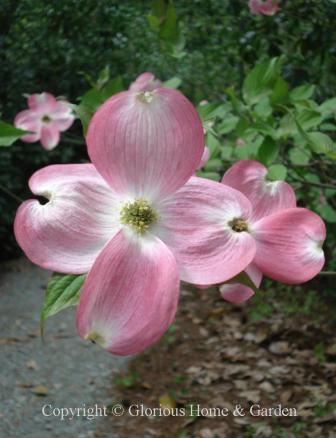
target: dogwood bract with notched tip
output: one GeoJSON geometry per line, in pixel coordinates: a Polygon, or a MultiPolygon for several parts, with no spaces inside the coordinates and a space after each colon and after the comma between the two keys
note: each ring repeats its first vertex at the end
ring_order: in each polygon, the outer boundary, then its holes
{"type": "MultiPolygon", "coordinates": [[[[153,73],[149,72],[145,72],[140,75],[137,78],[130,86],[129,89],[131,91],[154,91],[155,89],[163,86],[162,82],[158,79],[156,79],[153,73]]],[[[206,148],[205,146],[204,151],[199,164],[197,170],[201,169],[207,162],[209,160],[210,152],[207,146],[206,148]]]]}
{"type": "Polygon", "coordinates": [[[77,329],[82,338],[94,340],[112,353],[126,355],[141,351],[161,337],[174,318],[179,296],[179,279],[192,283],[220,283],[241,272],[252,261],[255,251],[254,239],[247,233],[238,233],[233,230],[231,224],[234,218],[247,218],[251,209],[250,203],[240,192],[216,182],[192,176],[197,168],[204,150],[204,136],[201,122],[192,104],[177,90],[159,88],[152,92],[122,92],[112,97],[97,110],[89,126],[87,138],[89,156],[94,164],[56,165],[47,167],[35,173],[29,182],[32,192],[50,200],[43,206],[36,200],[28,200],[19,208],[14,225],[17,241],[30,259],[39,266],[59,272],[79,274],[89,272],[82,291],[77,312],[77,329]],[[218,213],[218,203],[226,208],[218,213]]]}
{"type": "Polygon", "coordinates": [[[129,90],[132,91],[138,91],[136,92],[144,91],[142,92],[149,91],[154,91],[155,89],[163,86],[161,81],[160,80],[155,78],[154,74],[150,72],[144,72],[138,76],[134,82],[130,85],[129,90]]]}
{"type": "Polygon", "coordinates": [[[279,7],[279,0],[249,0],[249,4],[250,12],[253,14],[261,14],[269,16],[271,16],[277,13],[280,8],[279,7]]]}
{"type": "Polygon", "coordinates": [[[46,150],[50,150],[57,146],[60,140],[60,132],[67,130],[72,124],[75,118],[72,111],[71,105],[65,101],[57,101],[53,95],[46,92],[39,94],[33,94],[28,97],[28,103],[29,109],[20,112],[15,116],[14,124],[17,128],[33,132],[20,137],[22,141],[29,142],[35,142],[40,140],[42,145],[46,150]]]}
{"type": "MultiPolygon", "coordinates": [[[[242,160],[230,167],[223,176],[222,183],[238,190],[248,198],[252,206],[250,217],[245,220],[237,220],[235,225],[241,232],[248,233],[255,239],[257,249],[253,262],[244,270],[258,288],[264,274],[275,280],[291,284],[300,283],[310,280],[321,270],[324,264],[324,254],[322,248],[326,235],[325,225],[318,215],[304,208],[296,208],[296,196],[290,185],[283,181],[267,181],[267,169],[260,163],[250,160],[242,160]]],[[[249,287],[238,284],[226,284],[219,287],[223,298],[234,303],[240,303],[250,298],[254,293],[249,287]]]]}

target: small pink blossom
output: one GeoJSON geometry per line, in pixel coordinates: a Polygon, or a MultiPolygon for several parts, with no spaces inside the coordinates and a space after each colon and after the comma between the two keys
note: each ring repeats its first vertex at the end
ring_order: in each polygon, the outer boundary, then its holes
{"type": "Polygon", "coordinates": [[[235,142],[236,146],[244,146],[246,143],[244,139],[242,138],[237,138],[235,142]]]}
{"type": "Polygon", "coordinates": [[[63,165],[49,166],[36,172],[28,182],[33,194],[47,197],[50,201],[43,205],[37,200],[29,200],[22,204],[17,213],[14,226],[17,241],[31,261],[47,269],[72,274],[88,273],[77,310],[77,328],[81,337],[95,341],[113,354],[127,355],[142,351],[160,338],[174,319],[179,297],[179,279],[191,283],[221,283],[238,274],[250,264],[255,254],[255,244],[249,233],[233,233],[230,224],[235,217],[246,217],[251,209],[250,202],[238,191],[220,183],[193,176],[204,152],[204,136],[201,122],[195,108],[179,91],[158,87],[155,91],[126,91],[113,96],[100,107],[92,118],[87,134],[88,152],[93,164],[63,165]],[[218,216],[218,204],[227,206],[218,216]]]}
{"type": "Polygon", "coordinates": [[[60,140],[60,132],[66,131],[72,124],[75,118],[72,111],[71,105],[65,101],[57,101],[54,96],[46,92],[39,94],[33,94],[28,97],[28,103],[29,109],[20,112],[15,116],[14,124],[17,128],[33,132],[33,133],[22,136],[21,140],[28,142],[35,142],[39,140],[46,150],[50,150],[56,147],[60,140]]]}
{"type": "Polygon", "coordinates": [[[147,91],[152,91],[155,89],[163,86],[162,82],[158,79],[156,79],[153,73],[149,72],[144,72],[138,76],[134,82],[130,85],[129,90],[132,91],[144,92],[147,91]]]}
{"type": "Polygon", "coordinates": [[[257,15],[261,14],[269,16],[271,16],[277,13],[279,9],[279,0],[249,0],[249,4],[250,12],[253,14],[257,14],[257,15]]]}

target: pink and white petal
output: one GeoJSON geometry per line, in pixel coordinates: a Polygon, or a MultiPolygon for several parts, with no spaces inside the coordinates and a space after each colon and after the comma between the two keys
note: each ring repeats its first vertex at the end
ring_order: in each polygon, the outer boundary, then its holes
{"type": "Polygon", "coordinates": [[[17,114],[14,120],[14,125],[16,128],[32,132],[32,134],[27,134],[21,137],[21,140],[28,142],[34,142],[39,140],[40,138],[41,123],[40,116],[35,112],[31,110],[23,110],[17,114]]]}
{"type": "Polygon", "coordinates": [[[202,178],[193,177],[180,190],[170,197],[162,201],[158,207],[159,221],[155,232],[172,250],[177,260],[180,270],[181,279],[187,282],[200,285],[221,283],[233,277],[244,270],[252,260],[256,250],[254,240],[248,232],[235,232],[229,224],[232,220],[238,218],[248,220],[251,209],[250,202],[239,192],[222,184],[202,178]]]}
{"type": "MultiPolygon", "coordinates": [[[[220,286],[219,290],[223,299],[234,304],[240,304],[250,299],[254,295],[254,291],[249,287],[242,284],[234,283],[230,284],[224,284],[220,286]]],[[[260,286],[262,279],[262,274],[260,270],[252,263],[244,270],[248,275],[255,285],[256,287],[260,286]]]]}
{"type": "Polygon", "coordinates": [[[250,12],[253,14],[260,14],[259,7],[260,9],[260,0],[249,0],[249,4],[250,12]]]}
{"type": "Polygon", "coordinates": [[[249,4],[250,12],[253,14],[261,14],[265,15],[270,16],[274,15],[279,9],[279,0],[249,0],[249,4]]]}
{"type": "Polygon", "coordinates": [[[149,72],[144,72],[138,76],[134,82],[130,85],[129,90],[138,92],[141,91],[152,91],[157,88],[162,87],[162,83],[160,80],[156,79],[153,73],[149,72]]]}
{"type": "Polygon", "coordinates": [[[205,166],[205,165],[209,159],[210,155],[210,152],[208,147],[205,147],[204,150],[203,154],[201,158],[201,160],[197,168],[197,170],[198,170],[205,166]]]}
{"type": "Polygon", "coordinates": [[[51,120],[52,118],[53,123],[60,131],[64,131],[70,128],[70,127],[73,123],[75,119],[72,109],[69,103],[64,101],[58,101],[56,106],[55,106],[50,114],[51,120]]]}
{"type": "Polygon", "coordinates": [[[156,342],[165,332],[174,319],[177,307],[179,295],[179,280],[175,258],[166,245],[154,236],[136,239],[129,239],[121,230],[109,243],[98,257],[85,282],[77,312],[77,328],[81,337],[97,342],[111,353],[119,355],[128,355],[138,353],[156,342]]]}
{"type": "Polygon", "coordinates": [[[252,216],[253,220],[257,220],[263,217],[277,212],[281,210],[296,207],[296,199],[294,191],[290,185],[284,181],[266,181],[267,172],[267,168],[257,161],[249,160],[243,160],[237,162],[227,170],[222,179],[222,183],[232,187],[242,192],[250,201],[253,207],[253,211],[252,216]]]}
{"type": "Polygon", "coordinates": [[[51,150],[55,148],[59,142],[60,140],[60,132],[58,128],[54,122],[50,122],[47,124],[42,124],[41,132],[41,136],[40,140],[43,147],[47,150],[51,150]]]}
{"type": "Polygon", "coordinates": [[[41,267],[59,272],[78,274],[88,272],[102,248],[113,236],[118,230],[119,200],[91,164],[73,164],[48,166],[36,172],[29,181],[30,188],[35,195],[47,198],[50,201],[43,205],[37,200],[28,200],[21,205],[17,212],[14,225],[14,230],[17,242],[30,260],[41,267]]]}
{"type": "Polygon", "coordinates": [[[266,275],[275,280],[290,284],[296,284],[305,282],[311,279],[320,272],[324,264],[324,254],[322,249],[322,245],[326,236],[326,230],[325,225],[321,218],[312,211],[302,208],[295,208],[281,211],[273,215],[267,216],[254,224],[251,232],[256,241],[257,246],[257,250],[254,262],[259,269],[266,275]]]}
{"type": "Polygon", "coordinates": [[[172,193],[184,184],[196,170],[204,150],[204,138],[202,124],[194,107],[179,91],[165,88],[159,88],[152,92],[139,93],[128,91],[119,93],[108,100],[100,107],[93,117],[88,129],[87,141],[89,154],[93,163],[101,174],[116,191],[123,191],[134,197],[144,196],[153,200],[172,193]]]}
{"type": "Polygon", "coordinates": [[[40,113],[44,112],[48,113],[53,109],[57,102],[55,97],[51,94],[47,92],[42,92],[44,93],[39,93],[30,95],[28,98],[28,105],[31,109],[40,113]]]}
{"type": "Polygon", "coordinates": [[[279,0],[266,0],[260,7],[260,12],[265,15],[268,16],[272,16],[276,13],[277,13],[279,9],[280,9],[278,4],[279,2],[279,0]]]}

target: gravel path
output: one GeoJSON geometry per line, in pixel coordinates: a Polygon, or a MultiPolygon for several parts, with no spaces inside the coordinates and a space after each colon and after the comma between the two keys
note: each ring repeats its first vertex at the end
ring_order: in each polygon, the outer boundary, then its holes
{"type": "MultiPolygon", "coordinates": [[[[96,346],[83,341],[76,336],[74,324],[74,310],[70,309],[46,321],[44,344],[38,334],[39,326],[39,314],[44,295],[45,286],[51,274],[34,266],[23,259],[0,265],[0,309],[1,314],[0,325],[1,332],[0,339],[0,437],[36,438],[55,437],[72,437],[88,438],[94,436],[96,427],[106,420],[103,416],[90,420],[82,416],[63,420],[54,416],[42,416],[42,406],[49,405],[59,408],[91,407],[109,405],[114,402],[111,398],[112,376],[126,364],[126,359],[111,356],[96,346]]],[[[111,429],[111,436],[116,436],[111,429]]],[[[46,413],[50,413],[48,406],[46,413]]]]}

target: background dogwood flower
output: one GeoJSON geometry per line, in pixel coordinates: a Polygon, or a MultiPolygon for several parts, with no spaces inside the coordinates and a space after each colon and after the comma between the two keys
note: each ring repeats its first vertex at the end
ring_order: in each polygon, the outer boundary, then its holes
{"type": "Polygon", "coordinates": [[[253,14],[261,14],[271,16],[275,14],[279,9],[279,0],[249,0],[249,4],[250,12],[253,14]]]}
{"type": "MultiPolygon", "coordinates": [[[[317,274],[322,267],[324,262],[323,251],[319,248],[325,237],[324,225],[317,215],[307,210],[296,208],[296,199],[294,191],[289,184],[284,181],[267,181],[267,170],[261,163],[251,160],[242,160],[230,167],[223,176],[222,183],[237,189],[249,199],[253,207],[251,219],[251,223],[260,221],[259,225],[251,226],[251,233],[255,226],[257,240],[260,240],[255,259],[245,270],[257,287],[260,285],[263,273],[268,274],[271,278],[290,283],[297,283],[308,280],[317,274]],[[297,234],[302,239],[301,248],[295,242],[297,234]],[[262,253],[272,258],[268,260],[262,260],[262,253]],[[282,256],[282,263],[277,263],[282,256]],[[263,231],[263,223],[267,229],[263,231]],[[293,227],[291,231],[286,227],[293,227]],[[274,236],[270,235],[273,229],[274,236]],[[302,271],[307,268],[307,272],[302,271]],[[287,265],[292,264],[291,268],[287,265]]],[[[253,289],[240,284],[225,284],[220,287],[220,291],[224,299],[234,303],[241,303],[254,295],[253,289]]]]}
{"type": "Polygon", "coordinates": [[[50,150],[57,146],[60,140],[60,132],[67,130],[72,124],[75,118],[73,114],[72,109],[69,103],[65,101],[57,101],[53,95],[46,92],[39,94],[33,94],[28,97],[28,103],[29,109],[20,112],[15,116],[14,124],[17,128],[33,132],[23,136],[20,139],[26,142],[35,142],[39,140],[46,150],[50,150]]]}
{"type": "Polygon", "coordinates": [[[46,268],[65,273],[88,273],[81,295],[77,313],[77,329],[82,338],[94,340],[113,353],[123,355],[139,352],[156,341],[163,334],[174,318],[179,296],[179,279],[195,283],[204,280],[208,283],[218,283],[230,278],[245,269],[255,255],[255,243],[249,234],[234,233],[228,224],[236,216],[247,217],[250,213],[249,201],[238,191],[219,183],[192,176],[197,168],[204,150],[204,139],[202,125],[197,113],[189,101],[179,91],[159,88],[152,92],[125,92],[115,95],[100,107],[91,121],[87,135],[88,151],[93,164],[49,166],[35,173],[28,183],[33,193],[47,197],[50,201],[43,206],[36,200],[28,200],[19,208],[15,222],[15,233],[18,243],[32,261],[46,268]],[[226,206],[225,222],[214,213],[218,203],[226,206]],[[232,251],[238,239],[240,243],[236,250],[232,251]]]}

